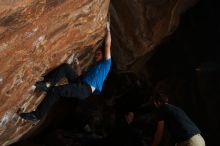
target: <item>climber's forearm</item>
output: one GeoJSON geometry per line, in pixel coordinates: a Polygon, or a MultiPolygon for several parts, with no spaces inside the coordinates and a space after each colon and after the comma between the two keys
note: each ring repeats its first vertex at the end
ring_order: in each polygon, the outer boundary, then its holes
{"type": "Polygon", "coordinates": [[[110,25],[108,21],[107,24],[107,31],[105,43],[105,58],[107,59],[111,58],[111,38],[110,25]]]}

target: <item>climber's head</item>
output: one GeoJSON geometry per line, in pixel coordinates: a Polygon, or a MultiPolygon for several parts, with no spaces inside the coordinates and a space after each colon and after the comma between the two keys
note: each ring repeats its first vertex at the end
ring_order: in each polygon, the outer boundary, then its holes
{"type": "Polygon", "coordinates": [[[103,50],[104,49],[101,48],[97,49],[95,56],[95,61],[97,62],[101,60],[102,58],[103,60],[103,50]]]}

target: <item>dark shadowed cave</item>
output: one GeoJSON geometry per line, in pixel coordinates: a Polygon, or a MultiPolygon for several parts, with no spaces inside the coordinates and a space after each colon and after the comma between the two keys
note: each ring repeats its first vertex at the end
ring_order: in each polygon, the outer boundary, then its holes
{"type": "MultiPolygon", "coordinates": [[[[182,15],[179,26],[172,36],[163,41],[159,46],[157,46],[149,60],[145,64],[143,71],[146,74],[137,75],[129,71],[120,72],[116,70],[114,64],[104,86],[103,93],[99,96],[95,96],[83,102],[71,100],[64,100],[57,104],[51,111],[45,120],[44,124],[32,130],[35,132],[30,133],[24,137],[22,141],[12,145],[13,146],[80,146],[107,145],[101,138],[106,136],[112,129],[113,123],[115,117],[115,113],[119,113],[123,111],[138,111],[138,107],[144,104],[148,107],[146,113],[150,112],[151,107],[148,103],[153,92],[158,84],[163,84],[162,89],[170,96],[170,102],[183,108],[186,112],[200,128],[208,146],[212,146],[219,142],[215,139],[220,137],[218,130],[220,129],[219,124],[220,120],[217,112],[219,102],[220,88],[220,68],[219,59],[220,61],[219,40],[220,28],[219,5],[217,0],[201,0],[193,7],[182,15]],[[91,140],[93,138],[96,140],[91,140]]],[[[146,140],[148,143],[154,130],[153,117],[139,114],[137,114],[136,125],[137,127],[145,130],[146,140]],[[143,119],[147,121],[145,124],[143,119]]],[[[169,135],[166,135],[160,146],[168,146],[173,145],[169,135]]]]}

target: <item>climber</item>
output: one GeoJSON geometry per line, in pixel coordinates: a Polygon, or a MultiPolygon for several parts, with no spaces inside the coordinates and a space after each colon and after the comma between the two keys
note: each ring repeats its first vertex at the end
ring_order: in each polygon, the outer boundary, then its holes
{"type": "MultiPolygon", "coordinates": [[[[96,63],[84,74],[86,75],[78,76],[69,64],[76,61],[77,68],[79,68],[79,63],[77,59],[73,55],[68,59],[67,63],[63,64],[57,68],[56,68],[50,72],[45,76],[43,81],[40,81],[35,84],[37,90],[47,91],[46,97],[43,100],[38,106],[36,110],[31,112],[25,113],[20,113],[20,117],[26,120],[39,121],[48,111],[55,102],[61,97],[71,98],[75,98],[83,100],[90,96],[91,94],[96,93],[100,93],[104,82],[110,69],[111,63],[111,53],[110,49],[111,45],[110,22],[107,22],[107,31],[105,41],[105,46],[101,49],[97,49],[96,53],[94,58],[96,63]],[[66,77],[68,81],[68,84],[55,86],[56,84],[62,77],[66,77]]],[[[80,75],[80,71],[75,71],[79,73],[80,75]]]]}
{"type": "Polygon", "coordinates": [[[174,106],[175,105],[168,104],[168,100],[167,96],[163,93],[156,93],[154,97],[154,104],[156,108],[158,111],[158,117],[157,129],[155,133],[153,142],[152,142],[151,146],[158,146],[161,140],[163,135],[164,127],[166,126],[176,144],[176,146],[205,146],[205,142],[203,138],[200,134],[201,132],[197,126],[194,123],[186,114],[183,110],[178,107],[174,106]]]}

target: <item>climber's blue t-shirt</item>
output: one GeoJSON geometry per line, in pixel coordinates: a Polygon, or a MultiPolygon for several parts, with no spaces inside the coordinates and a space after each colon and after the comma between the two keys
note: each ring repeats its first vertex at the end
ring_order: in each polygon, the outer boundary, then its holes
{"type": "Polygon", "coordinates": [[[91,67],[82,79],[83,82],[94,87],[95,87],[95,91],[96,93],[100,93],[101,92],[104,81],[105,80],[110,69],[111,63],[111,58],[109,59],[103,59],[98,62],[97,63],[97,64],[91,67]]]}

